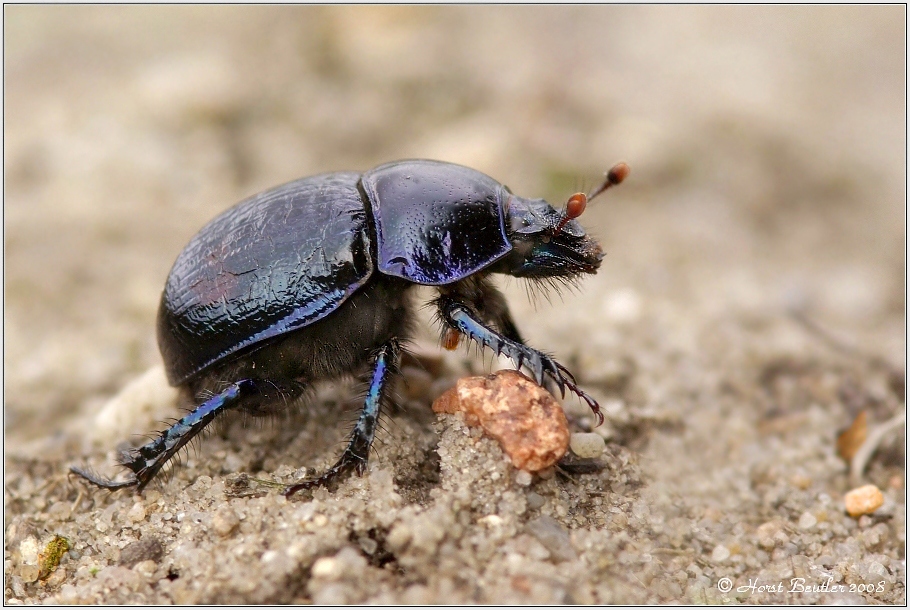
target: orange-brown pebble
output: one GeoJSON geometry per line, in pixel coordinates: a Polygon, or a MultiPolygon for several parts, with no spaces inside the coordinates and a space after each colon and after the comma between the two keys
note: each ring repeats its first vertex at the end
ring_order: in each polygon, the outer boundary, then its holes
{"type": "Polygon", "coordinates": [[[554,465],[564,456],[568,448],[570,437],[566,418],[561,406],[551,394],[518,371],[500,371],[492,375],[459,379],[455,387],[441,395],[433,404],[433,410],[438,413],[464,413],[467,425],[480,426],[488,436],[497,440],[516,468],[530,472],[536,472],[554,465]]]}
{"type": "Polygon", "coordinates": [[[881,507],[884,502],[884,498],[882,492],[874,485],[870,484],[852,490],[845,495],[845,506],[849,515],[854,518],[871,513],[881,507]]]}

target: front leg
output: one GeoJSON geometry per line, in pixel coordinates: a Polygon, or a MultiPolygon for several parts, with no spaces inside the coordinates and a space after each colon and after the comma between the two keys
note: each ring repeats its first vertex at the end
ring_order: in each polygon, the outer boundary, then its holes
{"type": "Polygon", "coordinates": [[[596,400],[579,388],[573,375],[562,365],[549,356],[526,345],[505,336],[483,323],[478,315],[469,306],[457,299],[449,296],[441,296],[437,301],[440,317],[448,326],[477,342],[482,346],[491,348],[498,355],[503,354],[510,358],[518,367],[525,366],[532,372],[537,383],[543,385],[545,380],[544,374],[550,377],[558,386],[564,397],[566,387],[586,402],[598,419],[598,425],[602,424],[604,419],[596,400]]]}

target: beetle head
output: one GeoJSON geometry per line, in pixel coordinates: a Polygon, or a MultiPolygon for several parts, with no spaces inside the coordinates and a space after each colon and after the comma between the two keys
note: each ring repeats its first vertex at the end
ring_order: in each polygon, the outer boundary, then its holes
{"type": "Polygon", "coordinates": [[[618,184],[628,175],[629,167],[621,162],[608,172],[603,183],[589,195],[578,193],[571,196],[563,210],[557,210],[543,199],[529,200],[504,192],[504,207],[506,214],[506,229],[514,250],[505,258],[506,272],[516,277],[539,278],[573,277],[582,273],[596,273],[604,255],[600,245],[586,233],[576,219],[582,214],[588,202],[611,186],[618,184]]]}
{"type": "Polygon", "coordinates": [[[604,254],[595,240],[588,236],[578,222],[555,209],[543,199],[530,200],[510,195],[508,202],[506,229],[513,247],[505,262],[508,267],[507,273],[517,277],[539,278],[573,276],[582,273],[596,273],[604,254]]]}

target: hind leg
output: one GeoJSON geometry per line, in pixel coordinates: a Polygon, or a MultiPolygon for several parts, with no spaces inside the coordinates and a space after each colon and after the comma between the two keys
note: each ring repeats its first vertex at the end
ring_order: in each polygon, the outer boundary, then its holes
{"type": "Polygon", "coordinates": [[[186,444],[222,413],[239,408],[256,412],[263,401],[270,401],[278,394],[285,397],[295,397],[302,392],[302,386],[294,382],[277,382],[273,380],[243,379],[234,383],[206,401],[160,434],[157,438],[143,446],[125,453],[120,463],[132,471],[131,477],[124,481],[115,481],[103,478],[82,468],[70,467],[71,472],[100,487],[112,490],[135,486],[139,492],[151,481],[164,465],[186,444]]]}
{"type": "Polygon", "coordinates": [[[355,470],[359,476],[365,472],[370,448],[374,437],[381,409],[384,392],[392,375],[397,371],[401,350],[397,339],[392,339],[380,347],[375,356],[372,376],[364,405],[357,423],[351,435],[348,445],[339,460],[324,474],[316,478],[303,481],[288,487],[284,492],[287,497],[299,491],[329,484],[355,470]]]}

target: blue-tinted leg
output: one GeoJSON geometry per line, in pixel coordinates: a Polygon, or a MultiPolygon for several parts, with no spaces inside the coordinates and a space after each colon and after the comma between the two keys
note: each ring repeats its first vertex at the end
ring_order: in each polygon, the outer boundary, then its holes
{"type": "Polygon", "coordinates": [[[285,489],[285,495],[290,496],[299,491],[326,485],[353,471],[360,475],[365,472],[369,453],[380,414],[384,391],[391,376],[397,369],[400,356],[400,347],[397,340],[393,339],[381,347],[376,354],[373,372],[363,409],[346,448],[339,460],[324,474],[316,478],[302,481],[285,489]]]}
{"type": "MultiPolygon", "coordinates": [[[[437,301],[442,319],[450,326],[483,346],[493,349],[497,355],[503,354],[511,359],[518,367],[525,366],[532,372],[538,384],[544,385],[544,374],[548,375],[558,386],[564,397],[566,387],[587,403],[601,424],[604,419],[597,402],[577,386],[574,376],[563,366],[547,355],[531,348],[524,344],[509,338],[485,325],[466,305],[454,299],[442,297],[437,301]]],[[[512,323],[512,334],[517,336],[517,331],[512,323]]]]}
{"type": "Polygon", "coordinates": [[[71,467],[70,471],[84,478],[97,486],[113,490],[134,486],[140,491],[149,483],[170,458],[220,414],[228,410],[243,406],[250,397],[259,397],[260,393],[257,383],[268,383],[270,387],[275,387],[272,383],[245,379],[232,384],[223,391],[208,400],[163,432],[154,440],[141,447],[127,452],[120,463],[132,471],[132,477],[125,481],[119,482],[106,479],[80,468],[71,467]]]}

